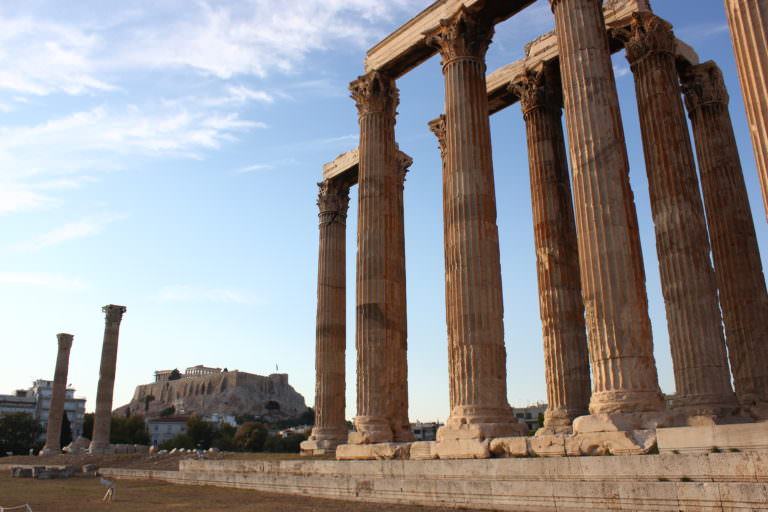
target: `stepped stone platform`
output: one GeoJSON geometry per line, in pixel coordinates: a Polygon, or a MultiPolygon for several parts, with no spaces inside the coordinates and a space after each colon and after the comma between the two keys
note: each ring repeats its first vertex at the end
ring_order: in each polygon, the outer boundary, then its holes
{"type": "Polygon", "coordinates": [[[467,460],[291,461],[182,461],[179,472],[104,468],[100,472],[105,476],[129,479],[157,479],[179,484],[209,485],[358,501],[510,511],[608,511],[621,510],[666,512],[697,511],[768,510],[768,450],[736,453],[677,454],[559,458],[520,458],[467,460]]]}

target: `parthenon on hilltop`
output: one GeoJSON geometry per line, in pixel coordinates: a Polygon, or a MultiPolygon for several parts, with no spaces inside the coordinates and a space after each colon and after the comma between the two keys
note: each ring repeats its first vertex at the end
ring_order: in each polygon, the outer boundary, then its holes
{"type": "MultiPolygon", "coordinates": [[[[526,57],[486,75],[485,55],[497,24],[530,6],[535,0],[438,0],[367,52],[364,74],[349,84],[359,114],[360,146],[325,165],[318,199],[320,226],[316,355],[316,427],[302,449],[306,453],[336,452],[337,459],[441,459],[523,455],[636,454],[675,448],[662,440],[661,428],[684,429],[689,442],[701,428],[725,437],[734,424],[768,441],[768,296],[721,71],[713,61],[700,62],[695,50],[675,37],[671,24],[654,14],[648,0],[550,0],[556,29],[526,45],[526,57]],[[445,87],[445,111],[429,123],[442,156],[446,313],[448,341],[450,415],[433,442],[414,442],[408,427],[407,340],[403,188],[411,158],[399,150],[394,131],[399,94],[396,80],[436,53],[441,56],[445,87]],[[548,403],[544,426],[534,437],[525,437],[528,427],[517,422],[508,403],[500,260],[489,116],[517,102],[522,106],[527,137],[548,403]],[[611,53],[624,50],[634,78],[676,389],[674,404],[667,408],[660,390],[653,353],[643,260],[611,53]],[[359,185],[356,281],[357,414],[350,434],[344,425],[346,328],[345,235],[350,186],[359,185]],[[686,109],[694,138],[690,140],[686,109]]],[[[733,28],[747,107],[757,127],[751,131],[757,157],[766,152],[765,85],[747,62],[766,58],[765,41],[745,44],[744,34],[733,28]],[[755,57],[748,44],[762,44],[755,57]],[[762,97],[752,86],[762,83],[762,97]]],[[[765,3],[726,1],[730,15],[745,24],[765,15],[765,3]]]]}

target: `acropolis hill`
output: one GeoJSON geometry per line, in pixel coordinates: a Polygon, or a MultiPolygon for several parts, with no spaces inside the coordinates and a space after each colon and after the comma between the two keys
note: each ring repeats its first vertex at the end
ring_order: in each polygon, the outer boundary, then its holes
{"type": "Polygon", "coordinates": [[[137,386],[131,402],[115,410],[113,414],[142,414],[149,417],[158,416],[164,409],[173,406],[177,412],[193,413],[204,416],[216,413],[228,415],[243,415],[248,414],[265,419],[272,420],[298,416],[307,410],[304,398],[288,382],[288,375],[280,373],[263,376],[236,370],[229,371],[201,366],[189,367],[178,380],[168,380],[171,371],[156,372],[156,382],[137,386]],[[147,402],[147,397],[154,397],[147,402]]]}

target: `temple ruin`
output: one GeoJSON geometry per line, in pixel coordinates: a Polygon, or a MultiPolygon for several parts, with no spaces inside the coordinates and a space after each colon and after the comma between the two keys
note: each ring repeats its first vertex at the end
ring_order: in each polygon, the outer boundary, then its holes
{"type": "MultiPolygon", "coordinates": [[[[533,0],[438,0],[375,46],[366,54],[365,73],[349,85],[359,114],[360,146],[324,166],[318,199],[320,226],[316,362],[316,427],[302,448],[305,453],[336,451],[337,459],[446,459],[525,455],[645,454],[657,444],[657,427],[715,427],[734,424],[768,436],[768,388],[768,295],[721,71],[714,62],[700,62],[694,50],[674,36],[672,25],[654,14],[647,0],[550,0],[556,29],[527,45],[525,58],[486,75],[485,57],[496,25],[532,4],[533,0]],[[394,128],[399,95],[396,80],[434,54],[440,54],[445,85],[445,111],[429,124],[442,156],[450,415],[433,442],[413,442],[408,428],[407,345],[403,189],[410,158],[399,151],[394,128]],[[516,420],[507,401],[500,259],[489,116],[519,101],[523,111],[528,149],[548,404],[544,426],[534,438],[523,438],[528,428],[516,420]],[[671,409],[667,408],[660,391],[654,359],[642,253],[611,54],[624,50],[634,78],[677,394],[671,409]],[[357,410],[353,433],[344,428],[346,324],[345,235],[350,186],[358,185],[356,294],[357,410]],[[694,137],[690,140],[686,109],[694,137]]],[[[762,80],[743,62],[765,61],[765,45],[755,50],[733,32],[750,120],[765,118],[765,97],[754,88],[762,80]]],[[[752,129],[764,188],[766,134],[752,129]]],[[[730,16],[758,16],[763,11],[736,8],[738,1],[727,1],[730,16]]]]}

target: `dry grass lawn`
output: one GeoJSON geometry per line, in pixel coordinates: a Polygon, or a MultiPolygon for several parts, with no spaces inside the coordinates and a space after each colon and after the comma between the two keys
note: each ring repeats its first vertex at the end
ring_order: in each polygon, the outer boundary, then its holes
{"type": "MultiPolygon", "coordinates": [[[[318,512],[335,511],[368,512],[457,512],[457,509],[348,502],[307,497],[264,493],[256,491],[200,486],[182,486],[153,481],[118,480],[116,499],[114,503],[103,503],[101,500],[106,490],[99,482],[99,478],[83,476],[68,479],[38,480],[23,478],[11,478],[7,470],[0,473],[0,507],[10,507],[28,503],[34,512],[165,512],[169,511],[194,512],[224,511],[231,512],[318,512]]],[[[466,512],[470,509],[460,509],[466,512]]]]}

